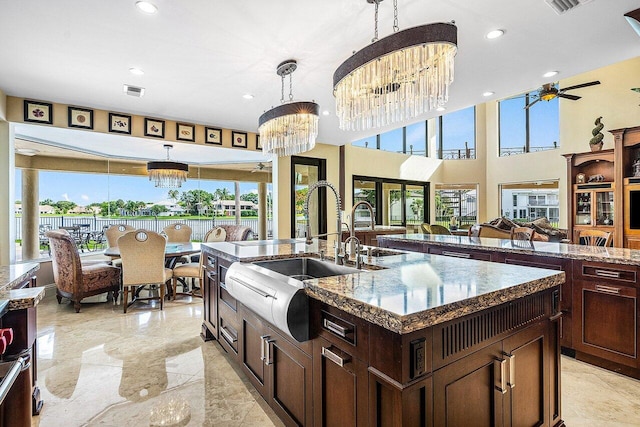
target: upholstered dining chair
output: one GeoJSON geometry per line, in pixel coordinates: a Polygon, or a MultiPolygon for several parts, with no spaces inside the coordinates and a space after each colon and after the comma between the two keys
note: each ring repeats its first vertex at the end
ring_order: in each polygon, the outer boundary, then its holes
{"type": "Polygon", "coordinates": [[[578,243],[581,245],[598,246],[606,246],[604,247],[612,246],[612,234],[609,232],[601,230],[581,230],[579,233],[578,243]]]}
{"type": "MultiPolygon", "coordinates": [[[[189,295],[198,297],[202,297],[202,294],[195,293],[196,288],[195,279],[198,279],[202,283],[203,276],[202,261],[200,254],[196,254],[191,257],[191,262],[177,265],[173,270],[172,288],[171,293],[174,300],[176,295],[189,295]],[[188,285],[186,279],[192,279],[192,290],[188,292],[188,285]],[[177,291],[178,281],[183,287],[183,292],[179,293],[177,291]]],[[[203,239],[203,243],[225,241],[226,237],[226,231],[221,227],[215,227],[209,230],[208,230],[203,239]]]]}
{"type": "Polygon", "coordinates": [[[111,291],[116,301],[120,288],[120,269],[109,265],[105,262],[82,263],[75,240],[66,230],[51,230],[44,233],[49,240],[51,249],[53,273],[56,286],[56,295],[59,305],[63,297],[73,301],[76,313],[80,311],[82,298],[92,296],[111,291]]]}
{"type": "Polygon", "coordinates": [[[191,241],[191,237],[192,231],[191,227],[186,224],[180,223],[175,223],[167,226],[163,228],[163,232],[167,237],[167,241],[170,243],[182,243],[191,241]]]}
{"type": "MultiPolygon", "coordinates": [[[[107,240],[107,244],[110,248],[118,246],[118,239],[123,235],[131,231],[135,230],[135,227],[129,225],[121,224],[116,224],[107,228],[105,232],[105,236],[107,240]]],[[[112,257],[112,265],[119,267],[121,266],[121,259],[118,257],[112,257]]]]}
{"type": "Polygon", "coordinates": [[[172,270],[164,267],[166,239],[159,234],[152,231],[139,229],[121,236],[118,240],[122,263],[123,307],[124,314],[129,306],[140,300],[158,300],[162,311],[165,294],[165,285],[172,277],[172,270]],[[138,286],[157,285],[159,289],[159,297],[140,298],[138,286]],[[128,301],[129,289],[131,287],[132,295],[131,303],[128,301]]]}
{"type": "Polygon", "coordinates": [[[451,235],[451,233],[446,227],[436,224],[429,224],[423,223],[422,225],[421,223],[421,228],[424,234],[445,235],[451,235]]]}
{"type": "Polygon", "coordinates": [[[532,228],[526,227],[513,227],[510,231],[510,238],[512,241],[517,240],[532,241],[535,232],[532,228]]]}

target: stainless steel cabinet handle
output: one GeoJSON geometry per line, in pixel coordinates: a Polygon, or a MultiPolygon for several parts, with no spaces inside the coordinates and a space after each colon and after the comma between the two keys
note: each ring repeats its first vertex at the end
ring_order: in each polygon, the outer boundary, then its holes
{"type": "Polygon", "coordinates": [[[337,354],[333,352],[328,348],[322,347],[321,352],[322,356],[326,357],[329,360],[341,367],[343,367],[345,363],[347,363],[351,360],[348,358],[343,358],[341,357],[337,354]]]}
{"type": "Polygon", "coordinates": [[[471,255],[472,254],[455,252],[447,251],[442,251],[442,255],[455,257],[468,259],[469,257],[470,259],[471,255]]]}
{"type": "Polygon", "coordinates": [[[265,364],[266,365],[268,366],[273,364],[273,362],[271,352],[271,348],[270,344],[276,341],[275,339],[266,339],[265,342],[266,347],[265,364]]]}
{"type": "Polygon", "coordinates": [[[349,329],[341,326],[325,318],[323,320],[323,326],[330,331],[342,337],[346,338],[347,334],[349,331],[349,329]]]}
{"type": "Polygon", "coordinates": [[[263,335],[259,338],[261,338],[261,354],[260,359],[263,361],[267,360],[266,359],[266,352],[265,347],[267,344],[267,340],[269,339],[269,335],[263,335]]]}
{"type": "Polygon", "coordinates": [[[235,338],[227,331],[225,327],[224,327],[220,329],[220,331],[225,338],[231,343],[233,343],[237,341],[237,338],[235,338]]]}
{"type": "Polygon", "coordinates": [[[20,356],[18,359],[13,362],[7,372],[2,379],[0,383],[0,403],[2,403],[9,392],[16,379],[17,379],[23,368],[26,368],[26,360],[20,356]]]}
{"type": "Polygon", "coordinates": [[[219,286],[223,289],[227,290],[227,287],[225,282],[224,281],[220,281],[219,284],[219,286]]]}
{"type": "Polygon", "coordinates": [[[612,294],[619,294],[620,292],[620,288],[616,288],[603,285],[595,285],[595,290],[600,292],[612,294]]]}
{"type": "Polygon", "coordinates": [[[243,286],[252,291],[258,294],[263,297],[276,299],[276,297],[260,289],[255,286],[248,283],[234,276],[234,280],[243,286]]]}
{"type": "Polygon", "coordinates": [[[619,278],[621,277],[621,273],[619,271],[615,271],[601,270],[597,269],[594,271],[596,276],[611,278],[619,278]]]}
{"type": "Polygon", "coordinates": [[[505,385],[505,367],[506,359],[495,359],[494,362],[494,367],[495,389],[504,394],[508,391],[505,385]],[[495,378],[496,375],[499,378],[495,378]]]}
{"type": "Polygon", "coordinates": [[[509,362],[509,378],[507,382],[507,384],[510,388],[514,388],[515,386],[515,355],[511,354],[506,354],[507,357],[509,362]]]}

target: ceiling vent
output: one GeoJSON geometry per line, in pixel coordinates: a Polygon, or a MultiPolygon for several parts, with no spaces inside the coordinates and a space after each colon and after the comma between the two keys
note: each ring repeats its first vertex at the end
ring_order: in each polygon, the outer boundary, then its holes
{"type": "Polygon", "coordinates": [[[582,4],[590,3],[593,0],[544,0],[548,5],[552,7],[555,12],[560,15],[573,9],[582,4]]]}
{"type": "Polygon", "coordinates": [[[128,95],[136,97],[142,97],[144,94],[145,89],[141,87],[132,86],[130,85],[124,84],[123,91],[128,95]]]}

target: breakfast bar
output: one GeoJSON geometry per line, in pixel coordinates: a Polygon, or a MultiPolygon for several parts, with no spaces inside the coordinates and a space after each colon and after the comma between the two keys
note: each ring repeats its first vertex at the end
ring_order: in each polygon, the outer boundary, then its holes
{"type": "Polygon", "coordinates": [[[202,337],[217,340],[286,425],[563,425],[560,410],[559,286],[566,280],[562,271],[483,262],[412,252],[373,248],[363,260],[362,270],[351,263],[335,267],[334,259],[324,259],[326,244],[316,240],[308,246],[303,239],[293,240],[207,243],[202,245],[205,277],[203,290],[205,309],[202,337]],[[291,286],[308,297],[308,320],[296,315],[295,325],[308,321],[308,339],[298,341],[289,329],[293,324],[277,322],[277,305],[283,303],[289,289],[280,285],[291,286]],[[300,281],[283,272],[282,263],[306,265],[305,257],[328,267],[315,274],[308,267],[300,281]],[[271,312],[253,309],[252,302],[244,298],[252,292],[274,307],[271,312]]]}

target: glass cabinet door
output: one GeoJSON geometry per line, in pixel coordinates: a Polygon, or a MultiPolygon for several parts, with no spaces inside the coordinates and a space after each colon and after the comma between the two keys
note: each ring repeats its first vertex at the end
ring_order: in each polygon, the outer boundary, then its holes
{"type": "Polygon", "coordinates": [[[575,225],[591,225],[591,192],[576,192],[576,210],[575,225]]]}
{"type": "Polygon", "coordinates": [[[595,193],[596,203],[596,225],[612,226],[613,224],[614,213],[613,192],[611,191],[604,192],[599,192],[595,193]]]}

